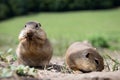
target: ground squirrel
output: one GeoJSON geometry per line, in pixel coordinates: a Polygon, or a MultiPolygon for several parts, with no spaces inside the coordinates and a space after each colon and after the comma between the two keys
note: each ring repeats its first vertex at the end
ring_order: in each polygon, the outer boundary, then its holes
{"type": "Polygon", "coordinates": [[[102,71],[104,68],[104,64],[103,59],[99,54],[95,48],[93,47],[92,46],[90,43],[84,42],[74,42],[68,49],[66,52],[65,58],[67,66],[72,69],[76,71],[79,71],[77,70],[84,72],[98,71],[102,71]]]}
{"type": "Polygon", "coordinates": [[[44,66],[48,65],[52,56],[53,49],[48,39],[47,40],[47,36],[45,32],[41,27],[41,24],[37,22],[30,22],[26,23],[22,31],[20,32],[19,37],[19,44],[16,50],[17,57],[18,59],[18,63],[30,66],[44,66]]]}

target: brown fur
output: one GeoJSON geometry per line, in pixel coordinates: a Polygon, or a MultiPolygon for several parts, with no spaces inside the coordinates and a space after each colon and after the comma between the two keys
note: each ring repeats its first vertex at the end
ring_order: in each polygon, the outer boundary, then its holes
{"type": "Polygon", "coordinates": [[[48,39],[47,38],[46,34],[43,29],[42,29],[40,24],[36,22],[29,22],[25,24],[25,28],[21,31],[19,37],[19,41],[20,41],[16,51],[18,59],[18,61],[21,65],[22,64],[30,66],[44,66],[49,64],[50,58],[51,60],[53,50],[51,45],[48,39]]]}
{"type": "Polygon", "coordinates": [[[104,68],[104,64],[103,59],[96,50],[96,49],[92,47],[89,43],[83,42],[76,42],[74,43],[70,46],[66,52],[66,57],[65,55],[66,61],[66,63],[68,67],[74,70],[79,70],[85,72],[98,71],[102,71],[104,68]]]}

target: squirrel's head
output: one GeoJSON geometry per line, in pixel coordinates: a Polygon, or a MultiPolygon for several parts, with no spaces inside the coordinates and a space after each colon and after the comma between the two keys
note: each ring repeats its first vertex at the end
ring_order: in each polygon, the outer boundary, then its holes
{"type": "Polygon", "coordinates": [[[33,41],[40,40],[38,41],[43,40],[41,41],[45,40],[46,40],[47,37],[45,31],[41,28],[41,24],[37,22],[27,22],[24,26],[23,30],[20,32],[19,38],[20,42],[22,40],[33,41]]]}

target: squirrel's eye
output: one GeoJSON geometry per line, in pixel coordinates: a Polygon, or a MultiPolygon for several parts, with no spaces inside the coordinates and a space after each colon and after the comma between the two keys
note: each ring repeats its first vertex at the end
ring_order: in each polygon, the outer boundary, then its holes
{"type": "Polygon", "coordinates": [[[95,62],[98,66],[99,63],[100,62],[96,59],[95,58],[95,62]]]}
{"type": "Polygon", "coordinates": [[[40,27],[37,25],[35,25],[35,28],[38,29],[40,27]]]}

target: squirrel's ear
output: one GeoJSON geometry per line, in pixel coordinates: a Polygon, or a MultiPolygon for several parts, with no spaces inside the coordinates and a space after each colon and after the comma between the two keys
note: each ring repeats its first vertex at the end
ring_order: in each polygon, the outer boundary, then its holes
{"type": "Polygon", "coordinates": [[[89,58],[90,53],[86,53],[85,56],[87,58],[89,58]]]}
{"type": "Polygon", "coordinates": [[[24,27],[26,28],[26,24],[24,27]]]}
{"type": "Polygon", "coordinates": [[[84,50],[82,55],[86,58],[89,58],[90,56],[90,52],[85,51],[84,50]]]}
{"type": "Polygon", "coordinates": [[[38,24],[41,28],[41,24],[39,23],[38,24]]]}

